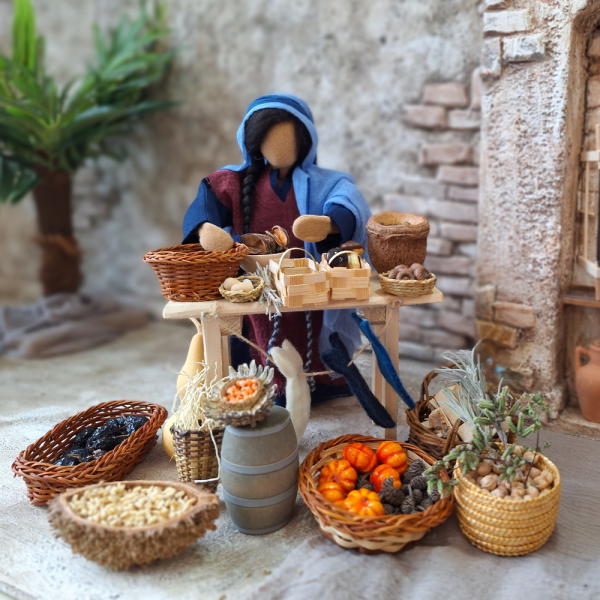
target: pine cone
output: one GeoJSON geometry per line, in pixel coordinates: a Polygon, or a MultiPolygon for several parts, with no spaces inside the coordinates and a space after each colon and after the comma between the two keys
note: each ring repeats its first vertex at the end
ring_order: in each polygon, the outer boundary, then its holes
{"type": "Polygon", "coordinates": [[[409,494],[410,487],[408,483],[404,483],[401,487],[400,489],[407,497],[409,494]]]}
{"type": "Polygon", "coordinates": [[[413,489],[412,492],[412,496],[415,502],[415,504],[419,504],[423,501],[424,497],[423,491],[419,489],[413,489]]]}
{"type": "Polygon", "coordinates": [[[423,508],[423,510],[424,510],[430,507],[433,503],[431,499],[432,498],[427,497],[423,499],[419,506],[423,508]]]}
{"type": "Polygon", "coordinates": [[[414,460],[408,468],[406,472],[408,474],[412,477],[417,475],[421,475],[425,470],[425,465],[419,460],[414,460]]]}
{"type": "Polygon", "coordinates": [[[387,504],[383,504],[383,505],[385,512],[386,515],[394,514],[395,510],[395,507],[391,505],[386,503],[387,504]]]}
{"type": "Polygon", "coordinates": [[[402,514],[408,514],[412,513],[415,508],[415,503],[413,499],[413,498],[408,497],[403,501],[401,506],[402,514]]]}
{"type": "Polygon", "coordinates": [[[427,482],[426,478],[421,475],[417,475],[419,476],[416,476],[411,480],[410,485],[413,489],[426,490],[427,488],[427,482]]]}
{"type": "Polygon", "coordinates": [[[356,485],[356,489],[360,489],[365,487],[365,485],[370,484],[369,479],[370,474],[360,474],[357,479],[356,485]]]}
{"type": "Polygon", "coordinates": [[[380,493],[380,496],[383,502],[390,504],[394,506],[401,506],[402,503],[406,495],[399,489],[391,487],[384,487],[380,493]]]}
{"type": "Polygon", "coordinates": [[[393,477],[389,477],[385,479],[382,485],[382,489],[385,488],[393,488],[393,483],[394,485],[395,481],[393,477]]]}
{"type": "Polygon", "coordinates": [[[434,503],[440,500],[441,496],[437,489],[434,488],[429,494],[429,498],[431,499],[432,503],[434,503]]]}

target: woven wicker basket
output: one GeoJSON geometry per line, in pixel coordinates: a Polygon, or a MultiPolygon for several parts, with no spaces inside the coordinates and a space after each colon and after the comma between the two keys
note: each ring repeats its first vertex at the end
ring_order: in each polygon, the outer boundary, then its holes
{"type": "MultiPolygon", "coordinates": [[[[83,490],[70,490],[52,501],[48,511],[48,517],[53,528],[72,548],[73,552],[81,554],[88,559],[115,570],[127,570],[138,565],[146,565],[178,554],[198,538],[203,536],[207,529],[215,529],[213,522],[219,515],[218,497],[189,485],[168,481],[129,481],[124,483],[126,487],[170,487],[183,491],[189,496],[196,499],[196,504],[180,516],[154,525],[135,527],[120,527],[99,525],[77,515],[69,506],[69,498],[83,490]]],[[[87,487],[86,489],[113,485],[103,483],[87,487]]]]}
{"type": "MultiPolygon", "coordinates": [[[[393,515],[365,517],[354,515],[326,499],[317,489],[318,479],[320,470],[329,460],[342,458],[342,451],[348,444],[360,442],[376,450],[380,443],[387,440],[358,435],[346,435],[318,445],[305,459],[299,469],[299,491],[318,524],[323,535],[343,548],[354,548],[363,553],[370,554],[385,552],[397,552],[410,543],[421,539],[428,531],[444,522],[451,514],[454,502],[453,495],[443,498],[423,512],[405,515],[393,515]]],[[[409,464],[418,458],[430,465],[434,459],[412,444],[401,444],[407,453],[409,464]]]]}
{"type": "MultiPolygon", "coordinates": [[[[409,427],[409,442],[417,446],[438,460],[442,458],[454,448],[464,442],[457,437],[457,429],[463,422],[458,420],[449,431],[447,438],[440,438],[430,429],[423,425],[423,421],[428,418],[430,411],[428,403],[434,396],[429,390],[431,382],[438,375],[437,370],[433,370],[425,376],[421,385],[420,396],[414,409],[409,409],[405,410],[407,424],[409,427]]],[[[512,432],[508,432],[508,438],[509,442],[513,442],[517,439],[512,432]]]]}
{"type": "Polygon", "coordinates": [[[426,257],[427,239],[430,228],[428,221],[422,216],[412,214],[390,211],[386,211],[371,216],[366,225],[368,240],[368,250],[371,263],[378,273],[388,272],[394,267],[401,264],[410,265],[414,263],[423,263],[426,257]]]}
{"type": "Polygon", "coordinates": [[[158,431],[166,419],[168,410],[159,405],[138,401],[119,400],[100,404],[92,407],[60,423],[21,453],[12,465],[12,470],[15,474],[24,477],[30,502],[35,505],[44,505],[52,498],[70,488],[77,488],[103,481],[115,481],[124,479],[156,444],[158,431]],[[96,427],[104,424],[111,418],[131,415],[147,416],[149,420],[139,429],[112,450],[96,460],[72,466],[57,466],[52,464],[71,446],[77,432],[87,427],[96,427]]]}
{"type": "Polygon", "coordinates": [[[540,455],[537,463],[541,468],[550,470],[554,476],[554,486],[547,494],[524,500],[510,500],[503,498],[496,498],[461,476],[460,469],[456,468],[454,474],[459,482],[455,488],[458,521],[462,531],[471,543],[482,550],[496,555],[513,556],[528,554],[538,549],[547,541],[554,529],[560,502],[561,483],[559,471],[554,464],[545,457],[540,455]]]}
{"type": "Polygon", "coordinates": [[[220,299],[219,287],[226,278],[237,276],[242,259],[250,252],[245,245],[236,243],[233,248],[225,252],[205,252],[200,244],[180,245],[149,252],[144,256],[143,260],[152,266],[160,282],[163,296],[169,300],[184,302],[220,299]]]}
{"type": "MultiPolygon", "coordinates": [[[[171,427],[171,432],[173,437],[174,453],[179,479],[183,482],[194,482],[215,479],[215,480],[200,484],[214,492],[218,486],[219,468],[219,463],[212,438],[209,432],[198,430],[188,430],[184,431],[171,427]]],[[[214,428],[212,432],[220,455],[224,428],[214,428]]]]}
{"type": "Polygon", "coordinates": [[[236,303],[240,303],[253,301],[259,298],[264,288],[265,283],[263,278],[257,276],[247,275],[236,278],[241,282],[246,279],[250,280],[254,286],[253,290],[247,291],[237,291],[225,290],[222,283],[219,288],[219,293],[228,301],[236,303]]]}
{"type": "Polygon", "coordinates": [[[385,292],[392,295],[408,297],[416,297],[431,293],[435,287],[436,277],[433,273],[427,280],[398,280],[387,278],[389,271],[378,274],[381,287],[385,292]]]}

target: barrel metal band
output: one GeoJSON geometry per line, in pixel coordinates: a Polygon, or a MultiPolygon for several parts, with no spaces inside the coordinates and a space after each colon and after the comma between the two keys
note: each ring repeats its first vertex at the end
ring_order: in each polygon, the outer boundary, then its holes
{"type": "Polygon", "coordinates": [[[287,457],[277,462],[264,465],[256,466],[239,465],[238,464],[230,462],[221,456],[221,464],[223,468],[235,473],[247,475],[262,475],[277,471],[286,467],[298,459],[298,451],[296,448],[296,451],[287,457]]]}
{"type": "Polygon", "coordinates": [[[227,434],[236,436],[247,437],[268,436],[279,432],[286,428],[290,421],[289,416],[284,422],[266,430],[236,427],[229,425],[226,428],[227,434]]]}
{"type": "Polygon", "coordinates": [[[259,499],[251,499],[241,498],[231,495],[225,490],[223,488],[223,496],[225,501],[238,506],[250,508],[260,508],[274,505],[296,495],[297,491],[297,484],[295,484],[290,488],[284,492],[275,496],[259,499]]]}

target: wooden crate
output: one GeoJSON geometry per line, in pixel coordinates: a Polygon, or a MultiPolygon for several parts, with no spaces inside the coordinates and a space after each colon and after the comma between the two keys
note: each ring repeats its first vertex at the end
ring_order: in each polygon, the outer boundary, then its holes
{"type": "Polygon", "coordinates": [[[331,291],[330,296],[332,300],[364,300],[369,298],[370,294],[370,281],[371,269],[368,263],[361,258],[361,269],[349,269],[345,267],[331,267],[328,262],[326,254],[323,254],[321,260],[321,270],[326,273],[331,291]]]}
{"type": "Polygon", "coordinates": [[[329,300],[329,281],[326,273],[322,271],[318,263],[312,258],[285,258],[285,252],[279,261],[270,260],[269,268],[273,276],[274,283],[285,307],[298,307],[327,304],[329,300]]]}

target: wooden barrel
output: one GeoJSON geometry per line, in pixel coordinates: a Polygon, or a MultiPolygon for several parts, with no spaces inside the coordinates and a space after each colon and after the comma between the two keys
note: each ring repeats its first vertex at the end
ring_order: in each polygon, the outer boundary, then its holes
{"type": "Polygon", "coordinates": [[[272,532],[284,526],[291,519],[297,492],[297,479],[299,464],[296,435],[287,409],[277,406],[273,406],[265,419],[254,427],[248,426],[239,427],[227,426],[224,433],[221,455],[221,479],[226,506],[235,528],[241,532],[251,534],[260,534],[272,532]]]}

